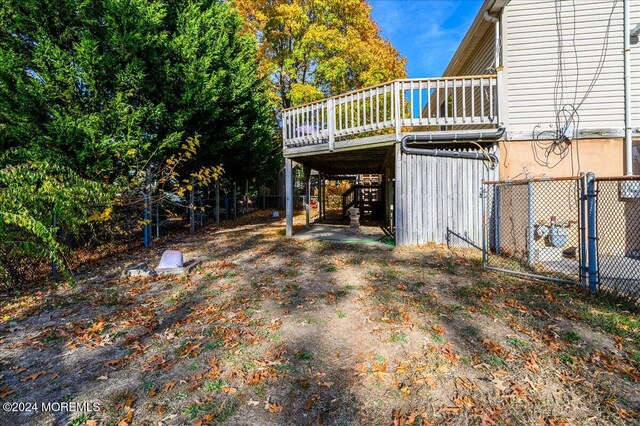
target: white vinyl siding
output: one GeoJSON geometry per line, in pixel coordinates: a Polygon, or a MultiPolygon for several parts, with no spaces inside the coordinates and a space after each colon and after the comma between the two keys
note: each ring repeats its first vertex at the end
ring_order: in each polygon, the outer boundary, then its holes
{"type": "MultiPolygon", "coordinates": [[[[578,110],[580,129],[617,129],[622,132],[624,120],[623,51],[623,0],[589,0],[561,1],[560,28],[557,24],[556,0],[512,0],[507,5],[503,15],[505,20],[503,40],[507,54],[504,62],[507,70],[509,131],[533,133],[536,126],[540,126],[541,130],[552,130],[556,123],[555,108],[573,104],[576,108],[592,85],[591,90],[578,110]],[[561,32],[564,68],[564,85],[557,78],[559,62],[558,55],[559,27],[561,32]],[[607,25],[612,9],[614,9],[609,28],[609,40],[600,75],[596,76],[598,65],[602,57],[607,25]],[[564,87],[564,95],[560,97],[559,84],[564,87]]],[[[640,44],[632,47],[632,62],[634,87],[633,94],[633,116],[635,125],[640,127],[640,44]]],[[[632,2],[632,29],[640,20],[640,1],[632,2]]]]}
{"type": "Polygon", "coordinates": [[[490,71],[495,65],[495,60],[494,45],[495,47],[494,24],[491,29],[485,32],[479,44],[475,53],[467,61],[456,74],[460,76],[471,75],[476,75],[493,74],[494,72],[490,71]]]}
{"type": "MultiPolygon", "coordinates": [[[[445,74],[444,77],[483,75],[495,74],[495,37],[494,30],[495,26],[492,25],[490,29],[484,33],[474,52],[455,74],[445,74]]],[[[476,86],[474,90],[474,105],[473,112],[476,117],[487,115],[491,115],[490,110],[488,88],[481,90],[476,86]],[[485,98],[484,110],[483,112],[481,97],[485,98]]],[[[472,95],[470,86],[466,85],[464,100],[462,90],[458,90],[455,102],[457,115],[461,116],[469,113],[472,95]],[[467,110],[463,112],[463,104],[465,101],[467,110]]],[[[469,129],[491,128],[496,126],[493,124],[478,124],[480,125],[466,127],[469,129]]],[[[438,106],[434,100],[432,108],[431,114],[435,114],[438,106]]],[[[495,92],[490,96],[496,96],[495,92]]],[[[432,95],[432,101],[436,96],[432,95]]],[[[441,105],[445,102],[441,100],[441,105]]]]}

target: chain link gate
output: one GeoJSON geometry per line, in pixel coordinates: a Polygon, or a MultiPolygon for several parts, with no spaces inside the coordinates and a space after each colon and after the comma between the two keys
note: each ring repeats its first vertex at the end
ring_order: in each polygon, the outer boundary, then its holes
{"type": "Polygon", "coordinates": [[[559,178],[555,179],[537,179],[513,181],[496,181],[484,183],[484,232],[483,257],[485,268],[568,283],[579,282],[584,274],[583,254],[580,249],[584,238],[584,225],[581,220],[581,191],[580,178],[559,178]]]}
{"type": "Polygon", "coordinates": [[[640,177],[597,178],[591,173],[577,177],[484,182],[482,190],[483,207],[483,265],[487,269],[553,281],[581,285],[593,292],[601,290],[640,304],[640,177]]]}
{"type": "Polygon", "coordinates": [[[631,300],[640,305],[640,176],[614,178],[594,178],[594,186],[596,202],[595,238],[597,242],[597,288],[620,297],[631,300]]]}

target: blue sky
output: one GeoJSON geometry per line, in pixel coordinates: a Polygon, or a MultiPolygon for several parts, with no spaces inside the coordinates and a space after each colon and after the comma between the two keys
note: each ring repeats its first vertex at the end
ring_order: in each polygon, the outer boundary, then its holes
{"type": "Polygon", "coordinates": [[[409,78],[441,76],[460,42],[466,33],[483,2],[482,0],[368,0],[373,7],[372,16],[382,29],[382,35],[390,40],[395,47],[407,58],[407,70],[409,78]]]}

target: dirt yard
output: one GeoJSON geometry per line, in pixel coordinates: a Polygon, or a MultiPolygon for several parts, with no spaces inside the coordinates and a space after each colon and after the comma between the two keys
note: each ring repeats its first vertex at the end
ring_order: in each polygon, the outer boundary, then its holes
{"type": "Polygon", "coordinates": [[[253,216],[244,225],[200,228],[194,237],[184,233],[145,252],[124,253],[90,269],[74,284],[0,299],[0,398],[2,403],[65,403],[68,409],[55,412],[0,412],[0,424],[176,425],[189,424],[268,425],[334,425],[529,424],[552,425],[589,424],[640,424],[640,318],[609,301],[589,297],[579,289],[555,284],[534,282],[482,270],[478,252],[451,251],[443,247],[397,249],[365,245],[345,245],[283,238],[283,222],[253,216]],[[183,249],[187,258],[202,257],[205,261],[187,278],[119,279],[123,267],[144,260],[154,265],[167,247],[183,249]],[[96,411],[70,412],[86,403],[95,403],[96,411]]]}

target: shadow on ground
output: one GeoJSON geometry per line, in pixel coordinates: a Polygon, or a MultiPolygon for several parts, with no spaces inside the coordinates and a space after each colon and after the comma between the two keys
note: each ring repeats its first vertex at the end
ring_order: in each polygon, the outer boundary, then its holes
{"type": "Polygon", "coordinates": [[[72,287],[64,287],[24,300],[42,304],[36,309],[23,308],[17,303],[2,305],[2,316],[9,316],[0,329],[2,358],[0,396],[4,402],[97,402],[99,411],[0,413],[2,424],[84,424],[91,419],[100,424],[282,424],[559,424],[566,423],[625,424],[637,421],[640,396],[638,369],[640,334],[638,316],[607,300],[594,299],[574,288],[524,280],[483,271],[476,252],[451,250],[437,246],[383,250],[376,246],[284,239],[281,222],[269,222],[205,229],[194,236],[185,236],[170,243],[190,256],[206,260],[187,278],[119,279],[118,274],[126,264],[158,257],[167,243],[95,271],[72,287]]]}

